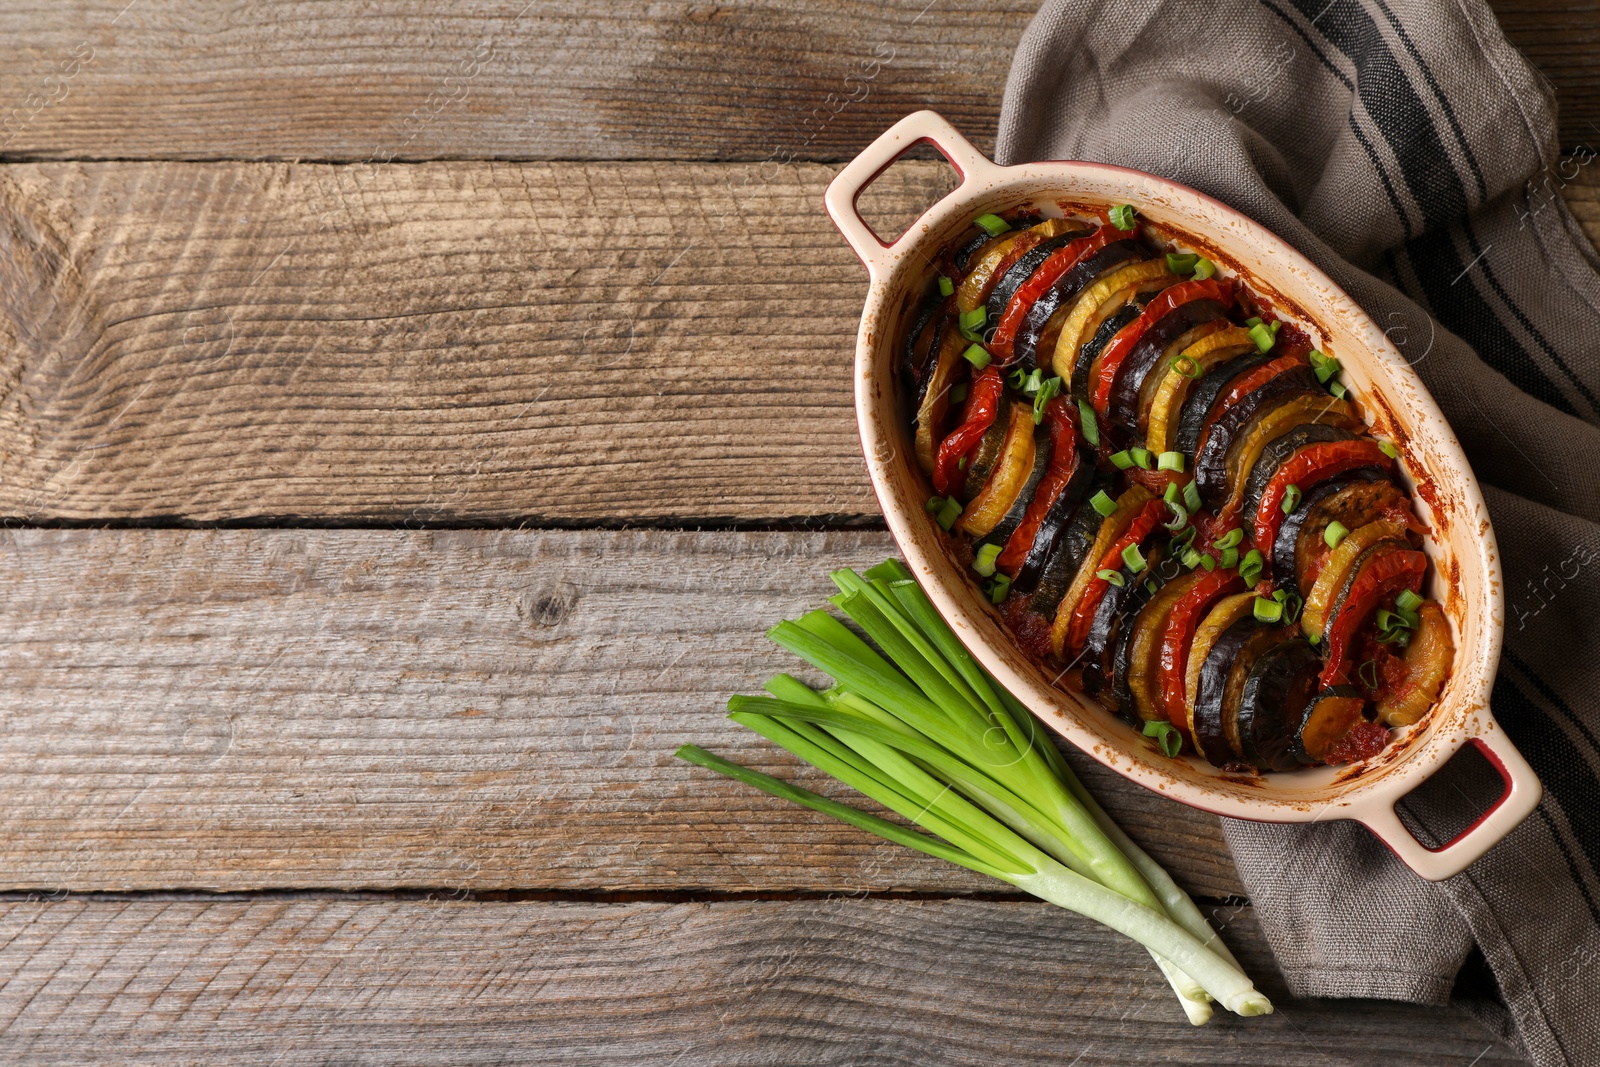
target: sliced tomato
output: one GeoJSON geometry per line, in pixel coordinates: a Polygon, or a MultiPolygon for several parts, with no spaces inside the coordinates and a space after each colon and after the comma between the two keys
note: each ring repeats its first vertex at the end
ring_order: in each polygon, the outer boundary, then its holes
{"type": "Polygon", "coordinates": [[[1349,682],[1353,657],[1351,651],[1358,633],[1379,607],[1397,597],[1402,590],[1419,591],[1428,564],[1426,555],[1421,551],[1397,547],[1392,551],[1374,555],[1354,578],[1333,616],[1326,625],[1323,640],[1328,660],[1319,678],[1326,687],[1349,682]]]}
{"type": "Polygon", "coordinates": [[[1270,360],[1237,377],[1212,404],[1209,412],[1205,413],[1205,422],[1201,427],[1196,441],[1195,456],[1203,454],[1209,438],[1211,427],[1219,417],[1246,396],[1281,374],[1307,364],[1307,359],[1303,353],[1291,352],[1270,360]]]}
{"type": "MultiPolygon", "coordinates": [[[[1164,501],[1158,498],[1147,502],[1122,537],[1118,539],[1099,561],[1097,570],[1121,571],[1124,565],[1123,553],[1131,546],[1140,544],[1165,517],[1167,508],[1164,501]]],[[[1097,575],[1089,583],[1074,610],[1067,636],[1067,646],[1076,649],[1083,646],[1096,613],[1110,583],[1097,575]]]]}
{"type": "Polygon", "coordinates": [[[1374,438],[1358,438],[1353,440],[1329,441],[1309,445],[1301,449],[1279,467],[1263,492],[1253,520],[1255,543],[1269,566],[1276,534],[1284,516],[1282,504],[1289,485],[1295,485],[1303,494],[1313,486],[1341,473],[1360,467],[1374,466],[1389,470],[1393,463],[1374,438]]]}
{"type": "Polygon", "coordinates": [[[1102,225],[1095,233],[1071,242],[1055,252],[1028,278],[1012,297],[1000,319],[989,345],[990,350],[1001,363],[1009,363],[1013,358],[1017,330],[1036,301],[1067,272],[1088,256],[1115,241],[1128,239],[1130,235],[1111,226],[1102,225]]]}
{"type": "Polygon", "coordinates": [[[949,493],[956,482],[961,459],[967,456],[983,437],[996,418],[1004,391],[1004,381],[998,369],[991,364],[976,375],[971,383],[962,424],[942,441],[936,454],[932,478],[935,490],[941,494],[949,493]]]}
{"type": "Polygon", "coordinates": [[[1014,578],[1022,566],[1046,515],[1058,496],[1067,486],[1076,472],[1079,456],[1077,445],[1078,415],[1075,405],[1068,405],[1061,397],[1055,397],[1046,405],[1044,416],[1049,425],[1052,451],[1050,465],[1044,477],[1039,483],[1021,523],[1008,540],[996,562],[997,567],[1014,578]]]}
{"type": "Polygon", "coordinates": [[[1119,370],[1126,359],[1150,327],[1180,306],[1201,299],[1217,300],[1226,308],[1233,304],[1233,284],[1231,279],[1213,278],[1202,281],[1187,281],[1168,287],[1146,306],[1137,319],[1127,325],[1106,345],[1099,358],[1099,375],[1092,385],[1091,405],[1099,412],[1106,411],[1119,370]]]}
{"type": "Polygon", "coordinates": [[[1196,629],[1213,604],[1224,596],[1243,591],[1245,584],[1236,571],[1218,569],[1195,581],[1172,607],[1161,636],[1157,666],[1159,681],[1158,691],[1162,710],[1168,720],[1188,737],[1188,719],[1186,692],[1188,656],[1196,629]]]}

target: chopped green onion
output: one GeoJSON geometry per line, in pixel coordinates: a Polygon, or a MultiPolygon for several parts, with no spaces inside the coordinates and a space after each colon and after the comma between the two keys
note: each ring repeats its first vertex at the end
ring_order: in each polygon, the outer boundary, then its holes
{"type": "Polygon", "coordinates": [[[1170,368],[1180,374],[1191,379],[1199,379],[1203,373],[1203,369],[1197,361],[1189,356],[1180,354],[1171,361],[1170,368]]]}
{"type": "Polygon", "coordinates": [[[1176,758],[1182,750],[1182,736],[1172,723],[1158,720],[1144,722],[1143,735],[1155,738],[1162,752],[1170,758],[1176,758]]]}
{"type": "Polygon", "coordinates": [[[1234,548],[1241,544],[1243,537],[1243,529],[1237,527],[1232,529],[1215,541],[1215,547],[1221,549],[1234,548]]]}
{"type": "Polygon", "coordinates": [[[958,469],[963,471],[966,469],[969,456],[964,455],[959,458],[957,463],[958,469]]]}
{"type": "Polygon", "coordinates": [[[1264,558],[1259,549],[1251,548],[1243,557],[1239,564],[1239,574],[1247,584],[1255,584],[1259,579],[1264,569],[1264,558]]]}
{"type": "Polygon", "coordinates": [[[1176,274],[1185,274],[1193,270],[1200,257],[1193,253],[1168,253],[1165,258],[1167,267],[1170,272],[1176,274]]]}
{"type": "Polygon", "coordinates": [[[1341,400],[1348,399],[1349,393],[1347,389],[1342,382],[1335,380],[1328,383],[1329,390],[1332,395],[1341,400]]]}
{"type": "Polygon", "coordinates": [[[1185,527],[1189,520],[1189,511],[1182,505],[1173,501],[1166,501],[1173,512],[1173,518],[1169,521],[1162,524],[1168,531],[1178,531],[1185,527]]]}
{"type": "Polygon", "coordinates": [[[941,275],[938,279],[938,288],[942,296],[948,297],[954,294],[954,284],[952,279],[947,276],[941,275]]]}
{"type": "Polygon", "coordinates": [[[932,513],[943,504],[943,498],[936,495],[929,497],[925,504],[925,511],[932,513]]]}
{"type": "Polygon", "coordinates": [[[1123,587],[1126,583],[1119,571],[1108,569],[1101,569],[1096,572],[1096,576],[1110,585],[1118,587],[1123,587]]]}
{"type": "Polygon", "coordinates": [[[1016,389],[1021,390],[1024,388],[1027,377],[1027,372],[1023,367],[1019,366],[1008,373],[1006,377],[1007,383],[1016,389]]]}
{"type": "Polygon", "coordinates": [[[1003,601],[1010,589],[1011,579],[1008,575],[1001,573],[994,576],[986,586],[991,602],[997,605],[1003,601]]]}
{"type": "Polygon", "coordinates": [[[996,562],[1003,549],[1001,544],[985,544],[979,548],[972,565],[973,570],[985,577],[994,575],[996,562]]]}
{"type": "Polygon", "coordinates": [[[1041,371],[1036,368],[1027,375],[1021,387],[1023,391],[1031,395],[1035,395],[1042,388],[1041,371]]]}
{"type": "Polygon", "coordinates": [[[1311,364],[1319,383],[1326,384],[1332,376],[1340,371],[1341,365],[1337,358],[1328,357],[1319,351],[1313,350],[1310,355],[1311,364]]]}
{"type": "Polygon", "coordinates": [[[946,531],[950,530],[961,514],[963,509],[961,502],[953,496],[949,496],[944,500],[935,514],[935,518],[939,525],[946,531]]]}
{"type": "Polygon", "coordinates": [[[1185,548],[1192,545],[1196,535],[1197,531],[1195,527],[1191,526],[1184,530],[1177,536],[1172,539],[1171,544],[1173,552],[1180,552],[1185,548]]]}
{"type": "Polygon", "coordinates": [[[1214,263],[1207,258],[1202,257],[1195,263],[1194,276],[1195,280],[1205,280],[1211,278],[1215,273],[1216,268],[1214,263]]]}
{"type": "Polygon", "coordinates": [[[997,215],[987,213],[975,218],[974,223],[994,237],[1009,231],[1012,227],[1006,220],[997,215]]]}
{"type": "Polygon", "coordinates": [[[1098,446],[1100,442],[1098,426],[1094,410],[1086,400],[1080,398],[1077,402],[1081,418],[1081,431],[1087,443],[1091,446],[1098,446]]]}
{"type": "Polygon", "coordinates": [[[1117,506],[1116,502],[1103,489],[1096,492],[1090,501],[1091,506],[1101,515],[1108,518],[1116,512],[1117,506]]]}
{"type": "Polygon", "coordinates": [[[1258,316],[1253,316],[1245,320],[1248,327],[1253,327],[1262,325],[1264,320],[1258,316]]]}
{"type": "Polygon", "coordinates": [[[1308,636],[1308,641],[1314,647],[1319,645],[1321,641],[1321,633],[1313,633],[1308,636]]]}
{"type": "Polygon", "coordinates": [[[1136,447],[1129,450],[1130,453],[1136,465],[1142,469],[1148,470],[1152,468],[1153,458],[1153,454],[1147,449],[1140,447],[1136,447]]]}
{"type": "Polygon", "coordinates": [[[1425,601],[1416,593],[1408,589],[1402,591],[1397,598],[1396,603],[1398,609],[1415,612],[1425,601]]]}
{"type": "Polygon", "coordinates": [[[1335,519],[1329,523],[1325,529],[1323,536],[1325,543],[1330,549],[1335,548],[1348,535],[1349,531],[1345,525],[1335,519]]]}
{"type": "Polygon", "coordinates": [[[1208,553],[1200,555],[1199,562],[1208,572],[1214,571],[1216,564],[1214,557],[1208,553]]]}
{"type": "Polygon", "coordinates": [[[1377,662],[1374,658],[1363,662],[1358,669],[1358,677],[1368,690],[1377,691],[1380,681],[1377,662]]]}
{"type": "Polygon", "coordinates": [[[1267,327],[1259,321],[1250,327],[1248,332],[1250,337],[1255,343],[1261,353],[1269,352],[1274,346],[1276,341],[1275,334],[1267,327]]]}
{"type": "Polygon", "coordinates": [[[1201,506],[1201,500],[1197,484],[1193,479],[1184,485],[1183,496],[1185,507],[1192,513],[1199,511],[1201,506]]]}
{"type": "Polygon", "coordinates": [[[1123,550],[1122,557],[1131,573],[1137,574],[1143,571],[1147,565],[1146,561],[1137,544],[1131,544],[1123,550]]]}
{"type": "Polygon", "coordinates": [[[1154,579],[1146,580],[1145,586],[1146,592],[1152,595],[1158,591],[1160,587],[1154,579]]]}
{"type": "Polygon", "coordinates": [[[1219,563],[1224,569],[1229,569],[1237,566],[1239,559],[1239,549],[1235,546],[1220,550],[1219,563]]]}
{"type": "Polygon", "coordinates": [[[979,344],[973,343],[963,352],[963,356],[977,369],[981,370],[989,364],[991,359],[990,354],[979,344]]]}
{"type": "Polygon", "coordinates": [[[1184,454],[1177,451],[1164,451],[1157,458],[1157,469],[1182,473],[1184,470],[1184,454]]]}
{"type": "Polygon", "coordinates": [[[1188,569],[1192,570],[1201,563],[1201,555],[1192,547],[1186,547],[1180,555],[1180,562],[1188,569]]]}
{"type": "Polygon", "coordinates": [[[964,382],[952,387],[949,391],[948,398],[951,403],[958,403],[964,401],[968,395],[968,384],[964,382]]]}
{"type": "Polygon", "coordinates": [[[1045,410],[1051,400],[1058,396],[1062,383],[1060,377],[1053,376],[1044,380],[1034,395],[1033,406],[1033,418],[1036,425],[1042,422],[1045,410]]]}
{"type": "Polygon", "coordinates": [[[1286,488],[1280,506],[1283,514],[1292,514],[1297,507],[1302,497],[1301,491],[1297,485],[1291,483],[1286,488]]]}
{"type": "Polygon", "coordinates": [[[1385,455],[1392,459],[1399,459],[1399,454],[1398,447],[1391,441],[1379,438],[1378,441],[1379,448],[1385,455]]]}
{"type": "Polygon", "coordinates": [[[1175,481],[1169,481],[1166,486],[1163,492],[1163,498],[1167,503],[1175,506],[1180,504],[1182,497],[1181,491],[1178,485],[1175,481]]]}
{"type": "Polygon", "coordinates": [[[964,331],[976,331],[985,326],[987,321],[987,310],[985,305],[980,305],[970,310],[961,313],[958,318],[959,327],[964,331]]]}
{"type": "Polygon", "coordinates": [[[1283,605],[1275,600],[1259,597],[1253,602],[1253,613],[1256,620],[1263,623],[1276,623],[1281,621],[1284,612],[1283,605]]]}
{"type": "Polygon", "coordinates": [[[1119,470],[1126,470],[1134,466],[1134,460],[1129,450],[1123,450],[1109,456],[1111,461],[1119,470]]]}
{"type": "Polygon", "coordinates": [[[1291,592],[1281,601],[1284,606],[1284,623],[1292,625],[1298,621],[1303,607],[1303,600],[1298,594],[1291,592]]]}
{"type": "Polygon", "coordinates": [[[1122,204],[1111,208],[1109,215],[1110,221],[1118,230],[1130,231],[1135,227],[1134,216],[1134,209],[1129,204],[1122,204]]]}

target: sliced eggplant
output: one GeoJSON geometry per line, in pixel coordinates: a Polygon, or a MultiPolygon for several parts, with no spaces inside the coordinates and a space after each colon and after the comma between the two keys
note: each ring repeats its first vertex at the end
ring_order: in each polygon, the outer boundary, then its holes
{"type": "Polygon", "coordinates": [[[1323,494],[1321,485],[1307,493],[1295,511],[1284,517],[1284,526],[1301,514],[1291,542],[1281,528],[1274,542],[1274,567],[1277,574],[1279,552],[1286,542],[1292,550],[1293,567],[1283,587],[1298,590],[1303,597],[1308,595],[1330,551],[1325,541],[1325,531],[1330,522],[1337,520],[1348,529],[1355,529],[1379,518],[1389,516],[1409,517],[1409,502],[1403,490],[1393,484],[1381,469],[1362,468],[1348,473],[1356,475],[1333,492],[1323,494]]]}
{"type": "Polygon", "coordinates": [[[1245,328],[1229,326],[1206,336],[1180,353],[1192,365],[1176,366],[1176,360],[1169,360],[1161,382],[1151,402],[1147,421],[1146,448],[1156,453],[1173,450],[1179,415],[1196,382],[1222,364],[1245,355],[1258,352],[1258,347],[1245,328]]]}
{"type": "Polygon", "coordinates": [[[978,495],[987,481],[1000,457],[1010,429],[1009,419],[997,415],[973,452],[966,466],[961,495],[964,501],[970,501],[978,495]]]}
{"type": "Polygon", "coordinates": [[[1274,583],[1280,588],[1298,591],[1303,598],[1309,592],[1310,582],[1301,587],[1297,576],[1304,571],[1305,557],[1301,555],[1298,545],[1302,530],[1310,530],[1321,514],[1321,527],[1315,528],[1316,543],[1321,544],[1322,531],[1332,518],[1326,502],[1332,497],[1356,485],[1368,484],[1383,479],[1383,472],[1376,468],[1360,468],[1322,483],[1305,493],[1298,507],[1283,519],[1273,546],[1272,561],[1274,583]]]}
{"type": "Polygon", "coordinates": [[[1174,440],[1168,448],[1192,456],[1195,452],[1201,432],[1209,420],[1213,406],[1235,380],[1273,360],[1272,353],[1259,353],[1245,355],[1227,362],[1201,378],[1191,389],[1180,411],[1174,440]]]}
{"type": "Polygon", "coordinates": [[[1026,480],[1002,519],[984,536],[977,542],[975,547],[993,544],[1003,547],[1023,521],[1038,485],[1049,469],[1052,446],[1048,427],[1041,425],[1035,428],[1034,435],[1033,463],[1026,480]]]}
{"type": "Polygon", "coordinates": [[[1104,271],[1091,284],[1086,285],[1071,307],[1062,309],[1052,345],[1047,349],[1041,348],[1037,358],[1043,363],[1048,350],[1050,367],[1066,381],[1070,380],[1081,346],[1096,332],[1103,321],[1114,314],[1137,293],[1158,291],[1176,282],[1178,278],[1167,270],[1164,260],[1136,258],[1104,271]]]}
{"type": "Polygon", "coordinates": [[[1174,606],[1207,572],[1199,569],[1173,577],[1166,582],[1137,620],[1126,667],[1126,685],[1132,698],[1134,710],[1141,721],[1167,721],[1160,702],[1158,673],[1161,637],[1174,606]]]}
{"type": "Polygon", "coordinates": [[[1060,330],[1085,287],[1095,283],[1101,276],[1147,256],[1148,252],[1137,240],[1113,241],[1076,264],[1040,296],[1024,317],[1018,329],[1013,351],[1019,364],[1032,368],[1048,369],[1060,330]]]}
{"type": "Polygon", "coordinates": [[[1214,412],[1208,431],[1203,428],[1197,440],[1194,468],[1196,481],[1203,500],[1213,508],[1219,507],[1228,497],[1230,488],[1227,478],[1226,457],[1230,448],[1257,413],[1281,398],[1312,394],[1320,391],[1313,372],[1306,363],[1277,375],[1225,408],[1214,412]]]}
{"type": "Polygon", "coordinates": [[[1079,444],[1074,470],[1067,483],[1053,500],[1040,523],[1032,544],[1011,586],[1013,592],[1030,595],[1040,584],[1047,565],[1054,556],[1056,547],[1078,511],[1096,477],[1093,453],[1079,444]]]}
{"type": "Polygon", "coordinates": [[[961,355],[965,342],[958,332],[952,329],[946,331],[939,348],[934,368],[922,384],[914,423],[915,447],[918,461],[924,473],[932,474],[939,444],[943,439],[944,423],[949,411],[949,391],[969,364],[961,355]]]}
{"type": "Polygon", "coordinates": [[[1090,393],[1091,377],[1095,361],[1113,337],[1141,315],[1148,301],[1156,294],[1134,294],[1116,311],[1103,320],[1090,338],[1079,346],[1071,377],[1071,391],[1074,396],[1088,397],[1090,393]]]}
{"type": "Polygon", "coordinates": [[[956,524],[960,532],[980,538],[988,534],[1008,513],[1034,468],[1035,436],[1036,425],[1032,421],[1031,405],[1014,401],[1010,406],[1007,435],[994,470],[979,492],[967,505],[956,524]]]}
{"type": "Polygon", "coordinates": [[[1385,724],[1394,727],[1411,725],[1421,719],[1434,704],[1448,675],[1455,651],[1448,621],[1438,603],[1428,602],[1418,607],[1419,625],[1411,636],[1402,657],[1406,675],[1398,687],[1381,695],[1376,712],[1385,724]]]}
{"type": "Polygon", "coordinates": [[[990,292],[987,303],[987,315],[989,323],[998,323],[1012,298],[1025,281],[1053,254],[1068,243],[1091,235],[1094,231],[1090,229],[1072,229],[1047,238],[1020,256],[1004,273],[990,292]]]}
{"type": "Polygon", "coordinates": [[[956,303],[962,312],[969,312],[986,304],[989,295],[1016,259],[1044,241],[1074,228],[1075,222],[1061,218],[1048,218],[1026,229],[1005,234],[994,244],[983,249],[972,263],[971,269],[956,288],[956,303]]]}
{"type": "Polygon", "coordinates": [[[1170,363],[1170,357],[1200,338],[1196,328],[1226,319],[1226,309],[1218,300],[1200,299],[1181,304],[1149,326],[1118,367],[1107,412],[1112,422],[1131,430],[1136,427],[1141,407],[1140,401],[1153,399],[1154,381],[1148,393],[1143,388],[1153,369],[1170,363]]]}
{"type": "Polygon", "coordinates": [[[923,383],[927,378],[928,361],[937,350],[934,346],[934,337],[941,320],[948,317],[940,314],[951,302],[935,290],[921,302],[914,315],[911,327],[901,351],[901,372],[908,391],[920,397],[923,383]]]}
{"type": "Polygon", "coordinates": [[[1317,423],[1302,425],[1271,442],[1264,448],[1246,478],[1243,493],[1243,515],[1255,516],[1267,486],[1282,465],[1302,449],[1315,444],[1353,439],[1358,435],[1341,427],[1317,423]]]}
{"type": "Polygon", "coordinates": [[[1221,633],[1206,652],[1198,674],[1193,709],[1193,739],[1200,754],[1216,767],[1244,761],[1244,757],[1238,734],[1236,717],[1238,695],[1259,648],[1250,653],[1252,643],[1264,647],[1277,641],[1270,629],[1248,615],[1237,620],[1221,633]]]}
{"type": "Polygon", "coordinates": [[[1185,693],[1189,714],[1189,729],[1192,736],[1197,728],[1193,718],[1193,710],[1198,701],[1201,670],[1213,646],[1223,633],[1241,619],[1252,614],[1257,596],[1253,591],[1247,591],[1228,596],[1215,603],[1197,628],[1191,643],[1186,668],[1185,693]]]}
{"type": "Polygon", "coordinates": [[[1132,485],[1117,498],[1115,511],[1101,523],[1094,540],[1059,605],[1052,626],[1052,646],[1058,656],[1063,651],[1073,611],[1094,578],[1099,564],[1117,541],[1127,532],[1146,504],[1155,498],[1149,490],[1140,485],[1132,485]]]}
{"type": "MultiPolygon", "coordinates": [[[[1077,508],[1051,553],[1030,599],[1030,608],[1051,622],[1055,619],[1059,605],[1095,541],[1104,519],[1085,499],[1077,508]]],[[[1102,483],[1092,482],[1091,486],[1105,487],[1102,483]]],[[[1092,488],[1085,493],[1092,496],[1092,488]]]]}
{"type": "Polygon", "coordinates": [[[1016,230],[1028,228],[1040,221],[1041,217],[1037,212],[1025,211],[1007,212],[1002,215],[1012,228],[997,237],[985,229],[974,224],[955,243],[951,258],[953,264],[959,272],[965,273],[975,254],[986,245],[1004,238],[1016,230]]]}
{"type": "Polygon", "coordinates": [[[1098,607],[1084,647],[1085,679],[1093,672],[1101,702],[1131,722],[1136,722],[1131,695],[1127,690],[1125,669],[1119,674],[1118,668],[1126,665],[1117,657],[1124,646],[1121,635],[1132,630],[1136,618],[1163,583],[1156,577],[1164,552],[1159,546],[1151,549],[1145,558],[1146,565],[1137,572],[1124,565],[1120,573],[1123,584],[1109,586],[1098,607]]]}
{"type": "Polygon", "coordinates": [[[1356,726],[1367,721],[1365,713],[1368,701],[1358,686],[1336,686],[1317,692],[1306,706],[1293,741],[1292,753],[1299,763],[1309,765],[1328,763],[1328,752],[1356,726]]]}
{"type": "Polygon", "coordinates": [[[1261,770],[1284,771],[1300,765],[1293,752],[1293,744],[1307,707],[1318,688],[1318,675],[1323,665],[1315,649],[1304,639],[1296,637],[1280,643],[1262,653],[1252,666],[1242,688],[1236,719],[1245,760],[1261,770]]]}
{"type": "MultiPolygon", "coordinates": [[[[1355,432],[1364,426],[1348,403],[1319,390],[1311,393],[1280,396],[1261,406],[1239,431],[1227,448],[1224,463],[1224,483],[1227,487],[1227,499],[1218,509],[1219,514],[1235,514],[1243,501],[1243,490],[1247,472],[1251,470],[1267,445],[1301,425],[1327,424],[1355,432]]],[[[1197,457],[1195,468],[1197,480],[1202,465],[1197,457]]],[[[1215,477],[1215,471],[1208,471],[1208,477],[1215,477]]]]}

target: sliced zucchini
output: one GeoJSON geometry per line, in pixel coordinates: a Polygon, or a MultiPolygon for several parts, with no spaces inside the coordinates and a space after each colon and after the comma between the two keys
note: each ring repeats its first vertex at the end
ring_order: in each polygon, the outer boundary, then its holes
{"type": "MultiPolygon", "coordinates": [[[[1356,485],[1381,480],[1384,474],[1375,468],[1360,468],[1321,483],[1305,493],[1298,507],[1284,518],[1273,546],[1272,561],[1274,583],[1280,588],[1298,591],[1303,598],[1307,594],[1314,576],[1302,585],[1297,576],[1306,569],[1297,565],[1296,558],[1300,553],[1298,538],[1302,530],[1311,530],[1307,524],[1316,521],[1315,516],[1322,514],[1321,525],[1316,535],[1317,543],[1321,544],[1321,531],[1331,519],[1326,502],[1335,494],[1356,485]]],[[[1302,562],[1310,557],[1302,556],[1302,562]]]]}
{"type": "Polygon", "coordinates": [[[1168,361],[1168,367],[1150,404],[1145,447],[1155,453],[1170,451],[1178,416],[1195,382],[1221,364],[1243,355],[1257,352],[1258,348],[1246,329],[1239,327],[1228,327],[1210,334],[1181,351],[1180,356],[1189,361],[1177,367],[1178,357],[1168,361]]]}
{"type": "Polygon", "coordinates": [[[1007,435],[994,470],[977,495],[968,504],[957,523],[957,528],[963,533],[980,538],[989,533],[1006,515],[1032,472],[1035,448],[1035,428],[1030,405],[1013,402],[1009,412],[1007,435]]]}
{"type": "Polygon", "coordinates": [[[961,357],[966,343],[956,329],[946,329],[942,338],[933,370],[923,381],[915,421],[915,445],[918,462],[925,474],[931,475],[949,409],[949,391],[965,368],[971,366],[961,357]]]}
{"type": "Polygon", "coordinates": [[[1176,283],[1180,278],[1168,270],[1164,259],[1147,260],[1126,265],[1105,274],[1082,291],[1074,305],[1065,315],[1056,337],[1051,364],[1064,381],[1075,381],[1073,370],[1077,362],[1078,350],[1095,332],[1104,320],[1117,312],[1132,294],[1176,283]]]}
{"type": "Polygon", "coordinates": [[[1203,428],[1208,424],[1214,405],[1234,381],[1271,361],[1273,357],[1272,353],[1258,353],[1244,355],[1223,364],[1194,384],[1180,410],[1175,431],[1169,422],[1169,448],[1193,457],[1203,428]]]}
{"type": "Polygon", "coordinates": [[[1405,679],[1400,686],[1382,696],[1377,705],[1378,715],[1385,724],[1394,727],[1407,726],[1419,721],[1435,703],[1450,670],[1454,649],[1449,623],[1440,606],[1434,602],[1428,602],[1418,607],[1419,625],[1410,638],[1404,653],[1405,679]]]}
{"type": "Polygon", "coordinates": [[[1039,425],[1034,428],[1033,461],[1024,483],[1001,520],[986,534],[976,542],[975,548],[993,544],[1003,547],[1023,521],[1039,484],[1048,470],[1052,452],[1052,445],[1048,426],[1039,425]]]}
{"type": "Polygon", "coordinates": [[[1081,563],[1059,605],[1053,618],[1051,637],[1052,648],[1057,657],[1062,654],[1074,609],[1095,575],[1099,562],[1122,535],[1126,532],[1145,505],[1155,496],[1143,486],[1132,485],[1118,497],[1116,510],[1101,523],[1093,543],[1081,563]]]}
{"type": "Polygon", "coordinates": [[[1404,541],[1407,528],[1404,522],[1387,519],[1381,519],[1350,530],[1329,554],[1309,592],[1305,596],[1300,623],[1302,631],[1308,636],[1320,639],[1329,609],[1336,594],[1343,589],[1357,563],[1364,553],[1382,541],[1404,541]]]}

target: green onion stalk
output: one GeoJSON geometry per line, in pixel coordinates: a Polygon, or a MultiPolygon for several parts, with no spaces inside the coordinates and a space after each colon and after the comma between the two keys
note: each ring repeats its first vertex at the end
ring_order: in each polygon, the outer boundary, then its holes
{"type": "Polygon", "coordinates": [[[895,842],[990,876],[1126,934],[1146,947],[1175,991],[1192,1024],[1208,1022],[1213,1000],[1246,1017],[1272,1012],[1271,1003],[1254,985],[1185,892],[1111,820],[1066,764],[1043,725],[975,661],[901,562],[891,560],[860,575],[845,569],[832,576],[841,593],[829,600],[866,634],[870,642],[823,609],[769,630],[769,638],[834,679],[834,686],[819,692],[787,673],[766,684],[767,696],[735,696],[730,702],[731,718],[873,799],[928,833],[867,813],[733,763],[693,745],[678,750],[679,757],[895,842]]]}

